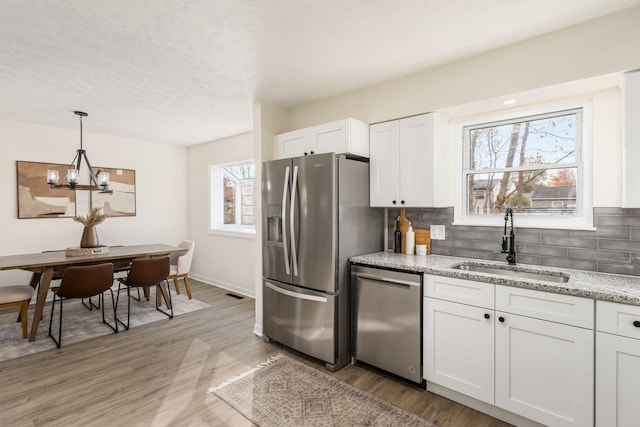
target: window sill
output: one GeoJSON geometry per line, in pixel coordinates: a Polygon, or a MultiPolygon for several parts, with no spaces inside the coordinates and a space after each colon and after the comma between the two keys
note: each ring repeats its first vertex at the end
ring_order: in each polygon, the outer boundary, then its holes
{"type": "Polygon", "coordinates": [[[229,237],[248,239],[255,239],[256,234],[254,230],[229,229],[210,229],[209,232],[210,235],[215,235],[229,237]]]}
{"type": "MultiPolygon", "coordinates": [[[[531,218],[526,218],[518,215],[514,212],[515,227],[520,228],[558,229],[575,230],[595,231],[597,227],[593,227],[593,218],[553,218],[549,219],[531,218]]],[[[477,218],[465,217],[455,219],[452,225],[467,226],[479,226],[504,227],[504,216],[491,216],[493,217],[477,218]]]]}

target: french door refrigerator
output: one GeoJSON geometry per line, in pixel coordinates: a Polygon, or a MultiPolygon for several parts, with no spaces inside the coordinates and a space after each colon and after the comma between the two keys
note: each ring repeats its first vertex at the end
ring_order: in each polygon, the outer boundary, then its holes
{"type": "Polygon", "coordinates": [[[264,162],[262,170],[263,316],[263,336],[266,341],[277,341],[291,348],[326,362],[327,369],[334,371],[349,363],[351,355],[350,348],[351,320],[350,314],[349,257],[382,250],[384,226],[381,209],[369,208],[369,163],[332,153],[328,153],[264,162]]]}

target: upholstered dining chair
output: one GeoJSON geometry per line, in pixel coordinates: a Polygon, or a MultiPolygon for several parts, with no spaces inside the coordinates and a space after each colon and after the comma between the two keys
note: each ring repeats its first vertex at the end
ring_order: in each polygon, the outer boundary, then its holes
{"type": "Polygon", "coordinates": [[[159,307],[159,299],[156,297],[156,309],[171,318],[173,318],[173,307],[171,301],[171,292],[167,282],[167,278],[170,270],[170,261],[168,256],[163,257],[143,258],[133,260],[127,277],[118,279],[119,285],[116,300],[116,305],[119,305],[120,293],[121,289],[125,287],[127,291],[127,324],[123,323],[120,319],[116,318],[116,321],[129,330],[130,322],[131,300],[131,288],[144,289],[146,294],[151,287],[156,286],[156,293],[161,294],[161,286],[164,281],[166,284],[169,312],[164,310],[159,307]]]}
{"type": "Polygon", "coordinates": [[[55,342],[57,347],[61,347],[62,320],[63,314],[63,302],[68,299],[79,298],[89,298],[97,295],[99,301],[99,305],[102,309],[102,322],[112,329],[116,334],[118,331],[118,327],[116,319],[116,304],[113,293],[112,287],[114,279],[113,272],[113,264],[109,263],[68,267],[64,270],[59,287],[50,288],[54,296],[53,300],[50,320],[49,325],[49,336],[55,342]],[[114,321],[113,325],[106,321],[105,314],[105,306],[103,293],[110,290],[113,309],[114,321]],[[56,301],[60,301],[59,317],[58,340],[52,335],[52,327],[56,301]]]}
{"type": "MultiPolygon", "coordinates": [[[[114,276],[120,273],[127,273],[130,267],[130,262],[116,261],[112,262],[114,270],[114,276]]],[[[82,299],[82,303],[88,310],[93,310],[93,308],[100,309],[100,299],[98,300],[98,304],[95,304],[89,296],[87,303],[83,297],[82,299]]],[[[61,280],[62,276],[64,270],[59,270],[55,269],[51,281],[61,280]]],[[[65,248],[61,250],[47,250],[41,252],[46,253],[65,252],[65,248]]],[[[110,245],[109,248],[123,247],[123,245],[110,245]]]]}
{"type": "Polygon", "coordinates": [[[185,287],[189,299],[192,299],[192,295],[190,287],[189,276],[188,277],[193,257],[195,245],[195,242],[190,240],[186,240],[181,242],[178,246],[187,249],[186,253],[179,256],[174,261],[173,258],[170,267],[169,280],[173,280],[177,294],[180,294],[179,279],[184,279],[185,287]]]}
{"type": "MultiPolygon", "coordinates": [[[[89,296],[87,303],[84,298],[81,299],[82,303],[87,309],[91,310],[94,308],[99,309],[100,307],[99,302],[97,306],[93,301],[89,296]]],[[[62,279],[63,272],[64,270],[55,269],[52,276],[51,281],[58,281],[62,279]]],[[[63,250],[47,250],[41,252],[43,253],[50,253],[65,252],[64,248],[63,250]]]]}
{"type": "Polygon", "coordinates": [[[12,286],[4,286],[0,287],[0,309],[4,309],[16,307],[20,307],[20,314],[22,330],[22,338],[27,338],[28,318],[28,305],[30,300],[34,293],[34,288],[28,285],[14,285],[12,286]]]}

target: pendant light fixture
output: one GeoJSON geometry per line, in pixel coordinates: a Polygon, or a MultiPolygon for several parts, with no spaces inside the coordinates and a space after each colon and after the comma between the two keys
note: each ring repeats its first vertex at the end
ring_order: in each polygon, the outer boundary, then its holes
{"type": "Polygon", "coordinates": [[[51,188],[60,189],[84,190],[97,191],[101,193],[110,193],[114,192],[109,187],[109,173],[98,170],[95,174],[87,157],[86,152],[83,148],[82,129],[82,118],[88,116],[87,112],[73,111],[80,118],[80,148],[71,163],[66,175],[64,183],[59,184],[59,174],[57,170],[48,170],[47,175],[47,182],[51,188]],[[87,166],[90,178],[89,184],[78,184],[81,165],[83,158],[87,166]]]}

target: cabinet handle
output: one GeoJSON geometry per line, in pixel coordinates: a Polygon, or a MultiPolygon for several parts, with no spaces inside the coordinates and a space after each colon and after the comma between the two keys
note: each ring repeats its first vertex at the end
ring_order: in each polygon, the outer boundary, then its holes
{"type": "Polygon", "coordinates": [[[505,318],[501,316],[498,318],[499,322],[503,323],[505,320],[505,318]]]}
{"type": "Polygon", "coordinates": [[[484,315],[485,320],[486,319],[490,319],[490,314],[486,313],[484,315]]]}
{"type": "Polygon", "coordinates": [[[633,322],[633,326],[640,328],[640,321],[637,320],[633,322]]]}
{"type": "Polygon", "coordinates": [[[392,203],[394,205],[397,203],[396,200],[393,200],[392,203]]]}
{"type": "Polygon", "coordinates": [[[304,152],[305,157],[307,155],[309,154],[306,152],[304,152]]]}
{"type": "Polygon", "coordinates": [[[314,152],[315,151],[310,151],[310,155],[311,153],[313,156],[314,152]]]}
{"type": "Polygon", "coordinates": [[[403,205],[405,204],[405,201],[403,200],[402,199],[400,203],[403,205]]]}

